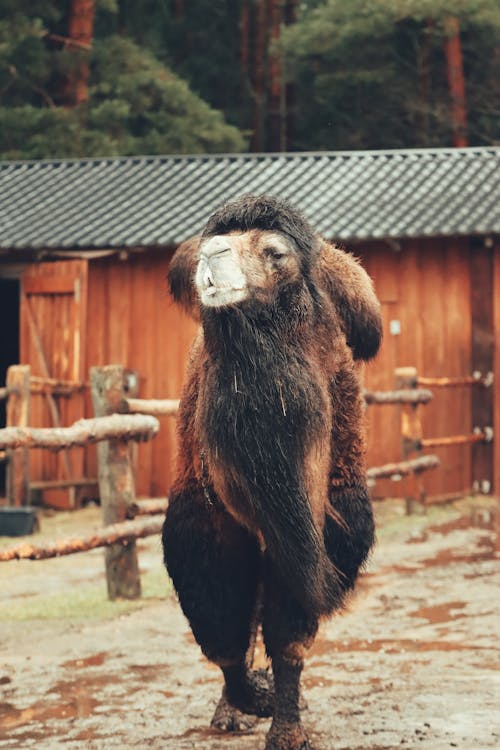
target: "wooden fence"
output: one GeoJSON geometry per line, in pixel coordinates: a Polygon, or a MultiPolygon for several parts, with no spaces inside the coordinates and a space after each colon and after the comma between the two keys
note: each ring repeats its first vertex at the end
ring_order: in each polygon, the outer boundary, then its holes
{"type": "Polygon", "coordinates": [[[96,418],[78,421],[69,427],[32,428],[27,425],[29,390],[29,370],[20,366],[11,369],[7,387],[9,402],[9,426],[0,431],[0,448],[6,451],[9,461],[10,487],[12,492],[20,491],[21,499],[28,498],[29,472],[24,470],[30,463],[24,458],[32,446],[56,451],[97,442],[99,454],[99,488],[104,528],[88,537],[57,541],[51,544],[41,545],[22,544],[0,552],[0,560],[23,559],[43,559],[104,546],[108,595],[111,600],[118,597],[133,598],[140,596],[140,580],[135,539],[160,532],[162,522],[158,517],[130,521],[129,508],[136,503],[132,462],[129,447],[130,440],[150,440],[159,431],[159,422],[154,416],[141,414],[117,414],[116,401],[123,388],[123,368],[92,368],[90,375],[91,388],[96,418]],[[22,425],[12,426],[12,401],[17,409],[22,425]]]}
{"type": "MultiPolygon", "coordinates": [[[[30,377],[28,366],[10,367],[6,387],[0,391],[0,397],[8,397],[8,426],[0,432],[0,449],[8,460],[8,486],[11,505],[26,505],[29,497],[29,449],[35,446],[57,451],[98,442],[98,480],[104,528],[86,537],[63,540],[41,545],[24,543],[0,551],[0,561],[19,559],[44,559],[105,546],[106,573],[109,598],[135,598],[140,596],[140,582],[135,539],[160,532],[167,503],[165,498],[138,501],[135,496],[134,478],[129,446],[130,440],[149,440],[158,432],[159,424],[154,415],[176,415],[179,400],[148,400],[129,397],[125,370],[122,366],[113,365],[90,370],[90,384],[95,418],[78,420],[71,427],[29,428],[29,393],[33,386],[49,393],[75,387],[75,384],[30,377]]],[[[396,387],[394,391],[365,392],[365,400],[368,406],[400,405],[401,409],[402,461],[368,469],[369,484],[386,477],[396,481],[406,478],[405,495],[409,511],[417,503],[426,502],[420,482],[421,473],[439,466],[439,459],[433,455],[422,455],[423,449],[451,441],[468,442],[492,440],[491,428],[466,436],[427,440],[422,437],[421,410],[433,397],[432,392],[420,386],[437,384],[417,377],[414,368],[396,370],[396,387]]]]}
{"type": "MultiPolygon", "coordinates": [[[[419,404],[406,403],[402,406],[401,417],[402,454],[404,460],[408,459],[413,460],[423,457],[423,451],[441,447],[461,445],[487,444],[493,441],[494,434],[492,425],[476,425],[470,433],[429,438],[423,437],[422,412],[419,404]]],[[[482,374],[477,372],[470,376],[450,378],[449,377],[431,378],[419,375],[415,367],[397,368],[395,375],[396,387],[417,393],[423,388],[431,387],[436,390],[451,388],[491,387],[493,383],[493,373],[482,374]]],[[[423,484],[418,474],[413,474],[408,483],[406,498],[409,512],[428,502],[423,484]]],[[[444,502],[456,498],[457,494],[435,498],[432,502],[444,502]]],[[[464,488],[464,495],[471,488],[464,488]]]]}

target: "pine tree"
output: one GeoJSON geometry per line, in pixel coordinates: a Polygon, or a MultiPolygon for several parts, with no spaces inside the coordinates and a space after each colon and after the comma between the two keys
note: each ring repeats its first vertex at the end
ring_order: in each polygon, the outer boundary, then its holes
{"type": "Polygon", "coordinates": [[[297,149],[344,149],[458,145],[467,142],[480,145],[500,142],[500,122],[497,109],[500,75],[499,41],[500,9],[496,0],[458,0],[452,4],[447,0],[332,0],[301,3],[302,12],[298,22],[284,34],[283,43],[289,75],[296,82],[300,113],[293,146],[297,149]],[[453,13],[454,32],[450,34],[450,9],[453,13]],[[463,69],[463,85],[459,81],[463,69]]]}
{"type": "Polygon", "coordinates": [[[128,37],[117,34],[120,17],[116,0],[96,0],[94,25],[93,3],[88,0],[73,0],[71,4],[46,0],[0,0],[0,93],[0,157],[8,158],[72,157],[147,153],[228,152],[245,148],[244,138],[236,128],[227,124],[221,112],[212,108],[190,89],[189,85],[150,51],[128,37]]]}

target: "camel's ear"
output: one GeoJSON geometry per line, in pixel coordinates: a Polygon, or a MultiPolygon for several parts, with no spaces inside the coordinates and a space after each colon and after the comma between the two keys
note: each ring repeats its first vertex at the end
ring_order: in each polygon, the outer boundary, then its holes
{"type": "Polygon", "coordinates": [[[200,240],[200,236],[196,236],[180,244],[172,258],[167,275],[169,287],[174,300],[193,318],[198,321],[200,320],[199,301],[194,283],[194,278],[198,261],[198,252],[200,240]]]}
{"type": "Polygon", "coordinates": [[[375,356],[379,348],[382,337],[382,321],[380,305],[374,291],[372,281],[357,259],[324,240],[319,261],[316,267],[316,272],[320,286],[332,301],[341,320],[348,344],[351,348],[355,359],[368,360],[375,356]]]}

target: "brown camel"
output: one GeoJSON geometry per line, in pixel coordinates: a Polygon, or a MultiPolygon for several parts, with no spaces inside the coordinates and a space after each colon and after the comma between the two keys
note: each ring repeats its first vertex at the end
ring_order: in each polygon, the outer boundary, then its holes
{"type": "Polygon", "coordinates": [[[365,476],[362,396],[358,362],[375,356],[381,340],[381,312],[369,278],[356,260],[317,235],[303,216],[284,201],[267,196],[247,196],[225,205],[210,217],[202,236],[181,246],[170,263],[169,282],[174,298],[202,323],[193,347],[179,415],[180,456],[177,478],[172,488],[163,533],[165,562],[194,635],[206,657],[220,666],[226,684],[212,724],[228,730],[244,726],[243,713],[272,717],[265,750],[310,750],[311,746],[300,720],[299,682],[306,650],[315,638],[319,618],[340,609],[373,545],[374,525],[365,476]],[[260,624],[273,673],[252,670],[253,643],[260,624]]]}

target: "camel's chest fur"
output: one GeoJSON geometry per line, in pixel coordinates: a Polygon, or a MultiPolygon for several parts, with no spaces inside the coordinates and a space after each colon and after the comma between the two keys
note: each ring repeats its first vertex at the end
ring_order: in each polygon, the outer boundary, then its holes
{"type": "Polygon", "coordinates": [[[308,495],[311,484],[310,473],[319,470],[328,473],[325,458],[318,449],[319,439],[328,447],[329,411],[327,389],[319,372],[315,371],[299,345],[289,346],[275,334],[257,329],[243,332],[232,329],[229,340],[226,331],[225,345],[211,353],[204,362],[197,416],[210,478],[219,496],[238,520],[252,528],[259,528],[259,514],[272,508],[277,513],[284,511],[291,495],[308,495]]]}

